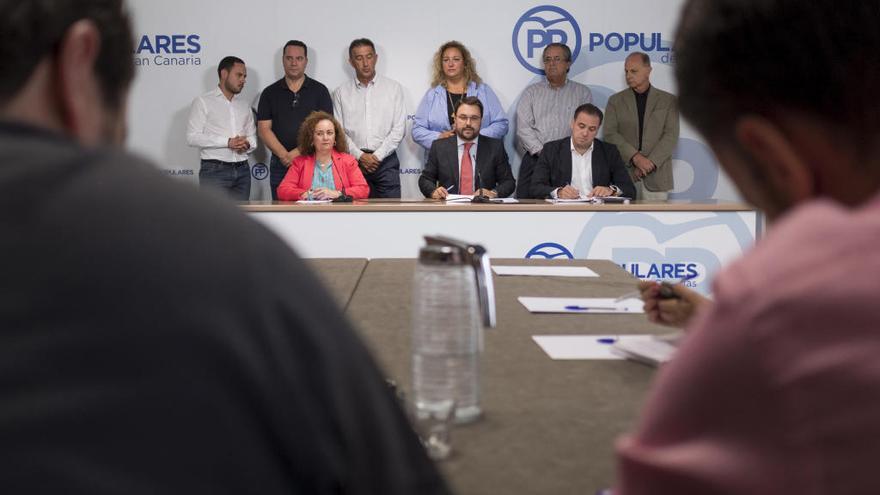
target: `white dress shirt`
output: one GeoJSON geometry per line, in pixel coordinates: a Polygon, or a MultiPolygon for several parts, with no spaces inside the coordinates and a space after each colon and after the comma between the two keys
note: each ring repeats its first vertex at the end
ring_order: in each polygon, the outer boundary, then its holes
{"type": "Polygon", "coordinates": [[[239,162],[247,160],[247,154],[256,149],[256,128],[251,107],[240,95],[234,95],[230,102],[218,87],[194,99],[190,111],[187,132],[187,142],[189,146],[201,148],[200,158],[204,160],[217,160],[225,162],[239,162]],[[228,148],[228,140],[236,136],[246,136],[250,146],[246,152],[237,152],[228,148]]]}
{"type": "Polygon", "coordinates": [[[332,97],[335,117],[340,121],[345,131],[350,154],[359,159],[362,154],[361,149],[374,150],[374,155],[381,161],[396,150],[406,132],[406,111],[402,87],[396,81],[377,75],[367,85],[362,84],[356,78],[343,84],[334,90],[332,97]]]}
{"type": "Polygon", "coordinates": [[[587,195],[593,190],[592,173],[592,157],[594,146],[592,142],[590,146],[582,156],[577,150],[572,140],[571,142],[572,168],[572,176],[571,185],[579,191],[581,195],[587,195]]]}
{"type": "MultiPolygon", "coordinates": [[[[579,191],[581,198],[589,195],[593,188],[592,181],[592,155],[594,147],[593,142],[583,155],[577,151],[572,140],[570,140],[570,145],[572,161],[571,180],[570,185],[579,191]]],[[[559,189],[554,189],[551,193],[551,197],[557,198],[559,189]]]]}

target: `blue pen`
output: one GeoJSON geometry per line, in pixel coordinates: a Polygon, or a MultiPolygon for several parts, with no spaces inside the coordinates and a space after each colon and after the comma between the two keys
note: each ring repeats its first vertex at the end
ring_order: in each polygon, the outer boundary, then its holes
{"type": "Polygon", "coordinates": [[[617,311],[622,310],[626,311],[626,308],[610,307],[590,307],[575,305],[568,305],[563,308],[570,311],[587,311],[591,310],[602,311],[617,311]]]}

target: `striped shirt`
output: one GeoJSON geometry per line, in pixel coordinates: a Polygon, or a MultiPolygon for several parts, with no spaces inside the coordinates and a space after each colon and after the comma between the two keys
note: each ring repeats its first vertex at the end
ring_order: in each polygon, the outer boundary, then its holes
{"type": "Polygon", "coordinates": [[[552,88],[547,80],[543,80],[526,88],[521,97],[516,110],[516,134],[519,150],[537,155],[541,151],[545,143],[571,135],[571,129],[570,124],[576,108],[582,104],[592,102],[592,95],[590,89],[585,85],[569,80],[560,88],[552,88]]]}

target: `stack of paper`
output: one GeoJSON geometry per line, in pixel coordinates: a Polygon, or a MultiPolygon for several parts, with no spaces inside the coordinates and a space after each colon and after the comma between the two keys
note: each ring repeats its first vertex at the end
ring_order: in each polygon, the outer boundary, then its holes
{"type": "Polygon", "coordinates": [[[678,333],[671,336],[639,336],[639,338],[627,339],[622,339],[615,342],[613,346],[614,350],[618,352],[627,358],[645,363],[653,366],[657,366],[671,360],[677,348],[677,344],[682,334],[678,333]]]}

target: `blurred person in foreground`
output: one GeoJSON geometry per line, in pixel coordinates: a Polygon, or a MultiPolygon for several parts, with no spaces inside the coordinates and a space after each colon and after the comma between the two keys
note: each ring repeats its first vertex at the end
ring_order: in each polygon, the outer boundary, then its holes
{"type": "Polygon", "coordinates": [[[277,238],[226,201],[170,181],[156,167],[113,146],[123,141],[126,99],[134,73],[131,25],[120,0],[0,0],[0,56],[4,76],[0,81],[0,148],[7,160],[0,169],[0,274],[0,404],[0,494],[137,494],[444,493],[446,489],[368,353],[322,287],[300,259],[277,238]]]}
{"type": "Polygon", "coordinates": [[[845,0],[690,0],[684,5],[675,43],[676,73],[682,114],[704,135],[745,198],[765,213],[772,223],[766,235],[743,258],[731,264],[714,280],[712,303],[677,287],[678,299],[658,303],[655,284],[643,284],[646,308],[655,321],[687,324],[688,332],[675,358],[659,372],[636,429],[618,442],[618,485],[614,494],[880,494],[880,479],[873,473],[880,454],[880,307],[877,303],[880,287],[880,163],[880,102],[871,96],[880,85],[880,29],[880,3],[845,0]]]}

